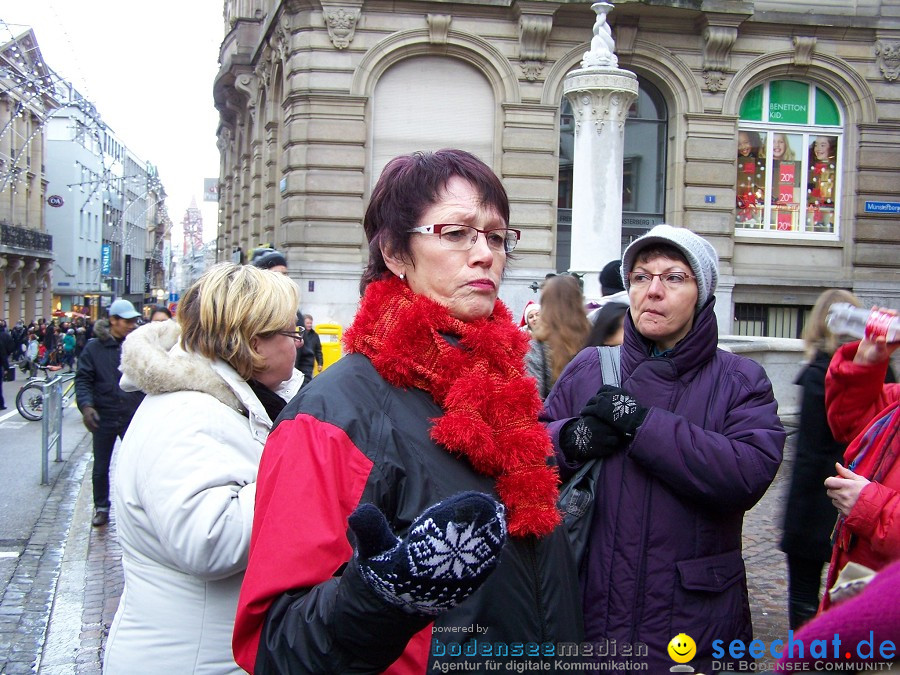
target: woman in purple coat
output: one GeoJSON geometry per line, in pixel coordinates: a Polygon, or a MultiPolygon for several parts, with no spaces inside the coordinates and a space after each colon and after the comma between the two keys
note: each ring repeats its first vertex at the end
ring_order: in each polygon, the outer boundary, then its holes
{"type": "Polygon", "coordinates": [[[621,655],[627,649],[633,664],[646,663],[649,672],[667,672],[673,664],[666,647],[677,634],[686,633],[696,643],[696,657],[689,663],[702,673],[711,671],[713,640],[724,640],[726,654],[731,640],[751,641],[752,629],[741,543],[743,514],[764,494],[780,465],[785,437],[769,381],[762,367],[750,359],[719,350],[714,295],[718,276],[717,254],[708,242],[688,230],[660,224],[626,248],[621,271],[630,301],[621,354],[621,388],[603,384],[596,348],[585,349],[568,365],[547,399],[541,419],[548,424],[564,479],[588,459],[605,458],[597,483],[589,547],[580,572],[587,639],[621,655]]]}

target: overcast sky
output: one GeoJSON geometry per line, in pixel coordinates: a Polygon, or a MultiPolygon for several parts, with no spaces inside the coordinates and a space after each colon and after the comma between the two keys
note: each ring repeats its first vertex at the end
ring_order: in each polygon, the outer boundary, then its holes
{"type": "Polygon", "coordinates": [[[215,239],[217,206],[212,203],[202,203],[204,178],[218,177],[219,159],[215,136],[218,116],[213,104],[212,87],[218,68],[218,49],[224,34],[222,0],[157,0],[153,2],[136,2],[129,0],[0,0],[0,40],[5,41],[30,26],[34,31],[46,64],[81,91],[96,107],[104,121],[137,157],[157,166],[168,195],[167,207],[180,241],[180,224],[193,196],[203,212],[205,240],[215,239]]]}

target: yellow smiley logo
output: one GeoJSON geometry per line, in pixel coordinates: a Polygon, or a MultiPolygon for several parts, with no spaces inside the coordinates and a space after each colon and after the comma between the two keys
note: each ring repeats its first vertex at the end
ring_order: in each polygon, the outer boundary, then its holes
{"type": "Polygon", "coordinates": [[[686,663],[692,660],[696,654],[696,645],[693,639],[685,633],[678,633],[669,643],[667,649],[670,658],[677,663],[682,664],[686,663]]]}

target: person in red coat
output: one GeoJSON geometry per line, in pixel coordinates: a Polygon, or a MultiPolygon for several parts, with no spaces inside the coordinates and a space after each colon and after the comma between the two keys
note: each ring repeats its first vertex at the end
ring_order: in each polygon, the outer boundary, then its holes
{"type": "MultiPolygon", "coordinates": [[[[840,513],[834,537],[834,545],[826,588],[831,588],[841,569],[849,562],[855,562],[877,571],[900,557],[900,463],[896,460],[900,452],[900,384],[884,383],[891,354],[899,347],[900,343],[887,343],[883,336],[873,340],[866,339],[844,345],[835,352],[826,377],[826,405],[829,424],[836,440],[851,441],[844,455],[847,466],[836,465],[838,475],[825,479],[828,495],[840,513]]],[[[831,603],[826,593],[820,609],[827,609],[831,603]]]]}

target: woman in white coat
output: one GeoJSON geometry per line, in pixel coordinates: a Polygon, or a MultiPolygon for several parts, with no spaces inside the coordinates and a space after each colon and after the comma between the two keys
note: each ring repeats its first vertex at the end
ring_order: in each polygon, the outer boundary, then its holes
{"type": "Polygon", "coordinates": [[[299,299],[296,285],[288,277],[252,267],[225,263],[213,267],[183,295],[177,321],[150,323],[133,332],[124,345],[121,364],[123,389],[139,389],[147,393],[121,445],[115,477],[115,519],[123,556],[125,587],[111,628],[104,661],[105,673],[240,673],[232,657],[231,637],[239,591],[247,560],[253,516],[258,463],[273,420],[302,383],[302,375],[293,368],[297,338],[295,319],[299,299]]]}

